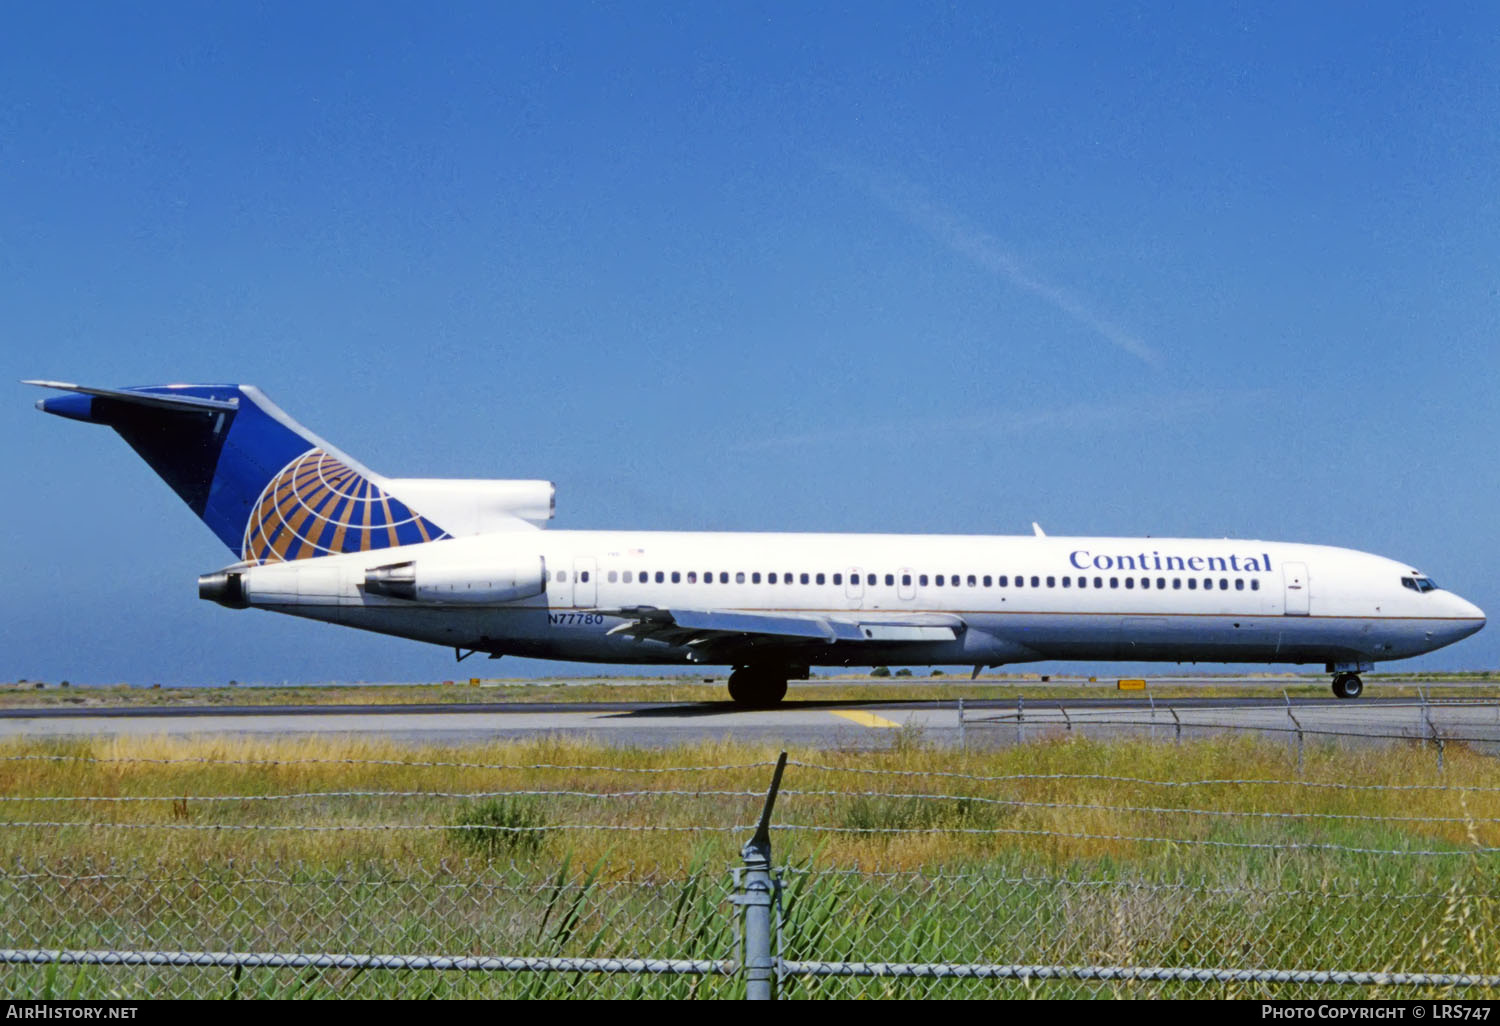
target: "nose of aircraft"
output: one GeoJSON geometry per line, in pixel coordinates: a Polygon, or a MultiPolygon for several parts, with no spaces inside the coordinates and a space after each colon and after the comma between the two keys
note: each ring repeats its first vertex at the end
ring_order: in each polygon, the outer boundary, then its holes
{"type": "Polygon", "coordinates": [[[1466,637],[1476,633],[1485,626],[1487,620],[1483,611],[1478,606],[1459,596],[1451,595],[1452,601],[1455,609],[1452,615],[1465,622],[1461,624],[1462,632],[1459,636],[1466,637]]]}

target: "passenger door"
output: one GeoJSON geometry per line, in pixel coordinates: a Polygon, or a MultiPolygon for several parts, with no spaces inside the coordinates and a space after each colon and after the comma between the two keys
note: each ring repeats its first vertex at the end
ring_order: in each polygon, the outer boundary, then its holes
{"type": "Polygon", "coordinates": [[[845,592],[848,608],[857,610],[862,607],[864,591],[864,584],[861,570],[855,566],[847,569],[845,592]]]}

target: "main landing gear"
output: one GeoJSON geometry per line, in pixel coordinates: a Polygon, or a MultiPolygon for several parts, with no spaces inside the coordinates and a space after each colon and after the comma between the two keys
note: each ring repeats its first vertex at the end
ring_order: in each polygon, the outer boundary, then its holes
{"type": "Polygon", "coordinates": [[[749,708],[764,708],[774,706],[784,698],[788,689],[788,675],[785,671],[764,667],[743,666],[733,669],[728,679],[728,689],[731,700],[737,705],[749,708]]]}
{"type": "Polygon", "coordinates": [[[1357,698],[1362,694],[1363,684],[1359,674],[1351,672],[1341,672],[1334,675],[1332,683],[1333,694],[1339,699],[1352,699],[1357,698]]]}

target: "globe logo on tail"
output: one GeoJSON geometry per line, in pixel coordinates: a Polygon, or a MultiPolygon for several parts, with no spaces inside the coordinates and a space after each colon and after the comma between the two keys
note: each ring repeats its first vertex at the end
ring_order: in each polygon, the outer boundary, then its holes
{"type": "Polygon", "coordinates": [[[363,475],[322,450],[314,448],[294,459],[267,484],[248,519],[241,557],[255,563],[274,563],[341,553],[380,549],[447,538],[447,533],[384,491],[363,475]]]}

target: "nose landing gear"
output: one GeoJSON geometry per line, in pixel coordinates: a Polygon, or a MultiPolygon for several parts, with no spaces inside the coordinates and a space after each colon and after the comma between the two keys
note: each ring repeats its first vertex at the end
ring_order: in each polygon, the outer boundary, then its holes
{"type": "Polygon", "coordinates": [[[1341,672],[1334,675],[1332,683],[1333,694],[1339,699],[1350,699],[1357,698],[1362,694],[1363,684],[1359,675],[1351,672],[1341,672]]]}

